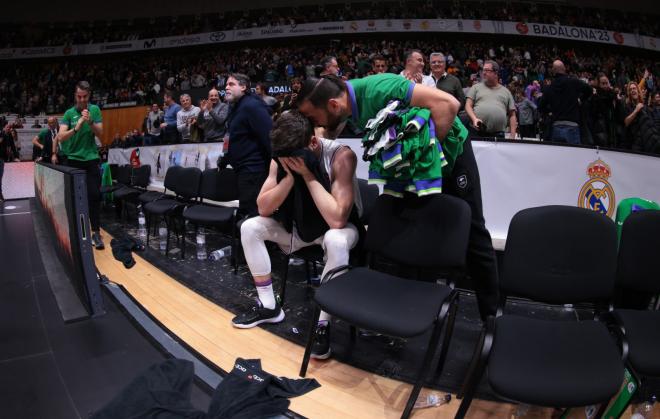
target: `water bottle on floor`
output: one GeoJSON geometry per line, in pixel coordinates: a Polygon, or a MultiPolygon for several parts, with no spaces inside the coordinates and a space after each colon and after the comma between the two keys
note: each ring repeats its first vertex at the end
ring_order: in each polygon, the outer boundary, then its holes
{"type": "Polygon", "coordinates": [[[231,256],[232,251],[232,247],[230,246],[225,246],[224,248],[218,249],[214,251],[209,254],[209,259],[212,260],[216,261],[222,259],[223,257],[227,257],[231,256]]]}
{"type": "Polygon", "coordinates": [[[164,220],[159,224],[159,230],[158,228],[159,236],[159,247],[160,251],[164,252],[166,251],[167,241],[167,226],[164,220]]]}
{"type": "Polygon", "coordinates": [[[205,236],[205,232],[203,228],[199,228],[196,237],[197,255],[197,259],[199,260],[203,260],[207,259],[206,247],[205,236]]]}
{"type": "Polygon", "coordinates": [[[422,396],[420,395],[415,403],[414,408],[419,409],[432,407],[436,407],[450,402],[452,396],[449,394],[442,395],[437,393],[431,393],[426,396],[422,396]]]}
{"type": "Polygon", "coordinates": [[[145,215],[142,210],[142,206],[138,206],[138,237],[141,239],[146,239],[147,235],[146,224],[146,220],[145,215]]]}

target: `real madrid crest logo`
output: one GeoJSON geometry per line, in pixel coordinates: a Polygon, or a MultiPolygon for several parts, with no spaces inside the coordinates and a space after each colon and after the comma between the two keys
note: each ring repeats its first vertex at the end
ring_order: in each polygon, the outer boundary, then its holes
{"type": "Polygon", "coordinates": [[[590,209],[612,217],[616,206],[614,190],[608,180],[612,173],[610,168],[603,160],[598,159],[588,165],[587,174],[590,178],[581,188],[578,199],[578,207],[590,209]]]}

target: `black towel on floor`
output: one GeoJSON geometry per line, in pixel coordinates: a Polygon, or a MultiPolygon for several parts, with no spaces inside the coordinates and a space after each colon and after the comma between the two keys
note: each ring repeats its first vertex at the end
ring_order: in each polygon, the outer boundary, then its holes
{"type": "Polygon", "coordinates": [[[238,358],[231,373],[225,377],[214,393],[208,414],[208,419],[231,419],[266,418],[285,413],[290,403],[288,398],[304,394],[320,386],[315,379],[291,379],[274,376],[262,370],[260,360],[246,360],[238,358]]]}
{"type": "Polygon", "coordinates": [[[194,375],[194,367],[192,362],[183,360],[173,359],[153,365],[136,378],[106,405],[100,410],[93,414],[90,419],[116,419],[120,418],[129,419],[206,419],[206,413],[195,409],[190,401],[194,375]]]}
{"type": "Polygon", "coordinates": [[[140,240],[127,235],[127,236],[112,239],[110,243],[112,248],[113,255],[115,259],[121,261],[128,270],[136,264],[131,252],[134,250],[139,251],[144,250],[144,246],[140,240]]]}

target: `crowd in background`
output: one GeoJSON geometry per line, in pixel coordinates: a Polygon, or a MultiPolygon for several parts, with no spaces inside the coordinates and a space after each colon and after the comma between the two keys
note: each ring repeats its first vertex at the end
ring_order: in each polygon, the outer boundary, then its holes
{"type": "Polygon", "coordinates": [[[255,27],[291,25],[312,22],[375,19],[409,19],[414,18],[437,19],[475,19],[532,22],[578,26],[649,35],[656,35],[658,31],[658,18],[646,14],[578,7],[556,3],[452,1],[410,1],[402,0],[395,2],[364,2],[277,8],[261,10],[235,10],[218,13],[181,16],[156,16],[149,18],[110,21],[102,20],[88,22],[16,24],[5,25],[0,35],[0,48],[7,48],[97,43],[141,39],[255,27]]]}
{"type": "MultiPolygon", "coordinates": [[[[0,63],[0,111],[26,115],[62,113],[68,106],[70,93],[78,80],[88,80],[93,86],[91,102],[103,106],[109,103],[129,102],[139,105],[163,104],[163,92],[175,92],[177,102],[180,93],[218,89],[221,100],[227,78],[231,73],[246,73],[275,114],[290,107],[291,96],[285,93],[293,81],[319,75],[323,57],[336,57],[339,75],[347,79],[363,77],[375,73],[374,58],[383,57],[386,72],[399,73],[404,69],[406,52],[417,48],[426,58],[425,73],[429,74],[429,53],[440,51],[445,55],[447,72],[457,78],[465,92],[481,80],[484,63],[490,59],[497,63],[500,83],[509,89],[526,118],[525,136],[547,137],[548,118],[536,109],[543,87],[552,81],[551,64],[557,58],[565,63],[568,75],[592,84],[594,95],[583,107],[584,127],[598,125],[599,135],[582,134],[583,143],[614,147],[634,148],[626,132],[630,130],[624,119],[639,107],[635,104],[641,101],[651,117],[658,121],[658,77],[660,66],[657,57],[646,51],[581,43],[554,42],[545,40],[479,42],[467,39],[425,34],[424,39],[376,39],[356,35],[342,40],[316,40],[244,45],[232,44],[153,52],[85,57],[75,60],[34,60],[8,64],[0,63]],[[634,82],[639,90],[636,100],[629,97],[630,82],[634,82]],[[287,86],[284,92],[268,92],[268,86],[287,86]]],[[[514,3],[496,6],[490,3],[475,9],[473,3],[458,2],[451,10],[463,17],[471,17],[508,19],[507,15],[523,10],[514,3]]],[[[134,127],[143,134],[118,134],[116,144],[149,144],[149,127],[134,127]]],[[[260,14],[246,13],[246,18],[237,20],[234,25],[263,25],[263,20],[279,16],[278,8],[260,14]]],[[[310,19],[336,19],[349,9],[342,7],[316,8],[317,14],[304,14],[310,19]]],[[[396,3],[392,8],[382,3],[371,9],[354,4],[352,16],[358,18],[368,10],[378,16],[400,7],[405,3],[396,3]]],[[[448,5],[424,3],[418,8],[409,8],[402,16],[423,15],[448,5]]],[[[530,9],[552,20],[555,16],[550,9],[563,10],[563,6],[539,5],[530,9]]],[[[603,21],[603,15],[580,15],[588,19],[603,21]]],[[[200,105],[196,96],[192,105],[195,109],[200,105]]],[[[197,32],[201,29],[191,25],[190,32],[197,32]]]]}

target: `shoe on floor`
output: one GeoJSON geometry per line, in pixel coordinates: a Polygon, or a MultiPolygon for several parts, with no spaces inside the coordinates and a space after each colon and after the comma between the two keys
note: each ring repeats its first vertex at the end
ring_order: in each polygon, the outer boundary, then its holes
{"type": "Polygon", "coordinates": [[[92,235],[92,245],[98,250],[103,250],[105,247],[103,241],[99,232],[93,232],[92,235]]]}
{"type": "Polygon", "coordinates": [[[329,358],[331,354],[330,341],[330,326],[327,324],[319,324],[316,329],[312,349],[310,356],[315,359],[324,360],[329,358]]]}
{"type": "Polygon", "coordinates": [[[274,309],[267,309],[262,306],[260,301],[257,300],[257,304],[248,311],[238,315],[232,319],[233,326],[239,328],[251,328],[263,323],[278,323],[282,321],[285,316],[284,312],[278,304],[274,309]]]}

